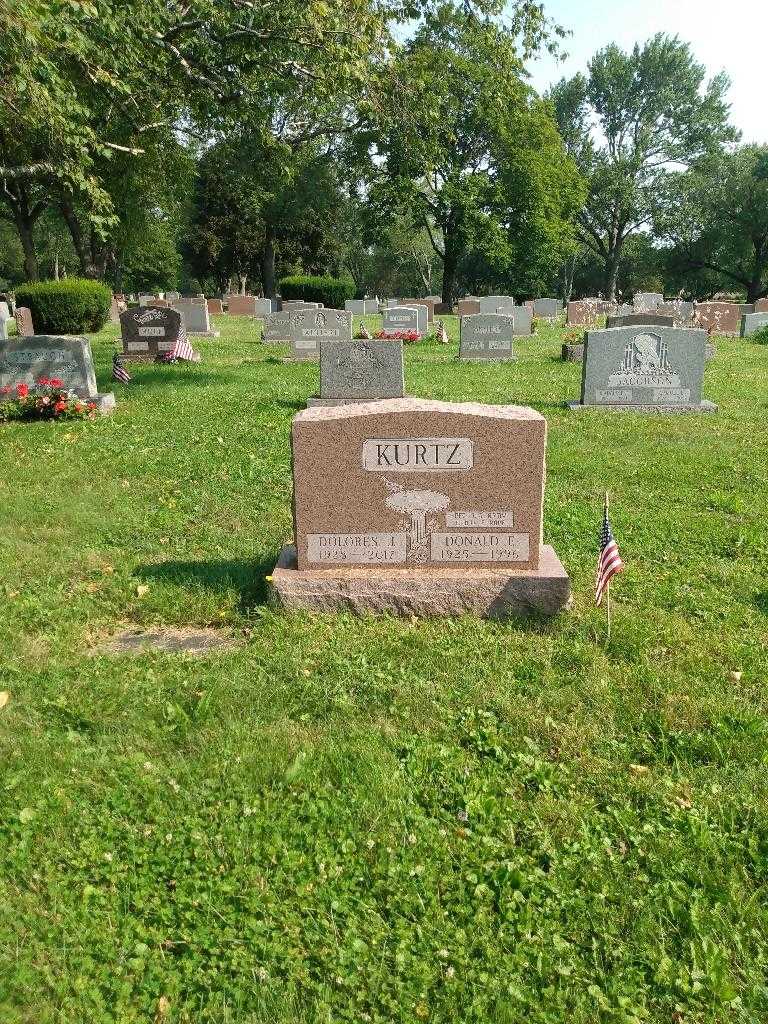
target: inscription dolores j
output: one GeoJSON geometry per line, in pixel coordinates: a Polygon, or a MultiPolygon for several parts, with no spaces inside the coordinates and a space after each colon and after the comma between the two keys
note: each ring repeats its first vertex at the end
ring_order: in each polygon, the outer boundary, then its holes
{"type": "Polygon", "coordinates": [[[427,437],[423,438],[378,438],[368,439],[363,442],[362,455],[363,469],[371,471],[402,472],[429,472],[470,470],[473,466],[473,441],[467,438],[427,437]]]}

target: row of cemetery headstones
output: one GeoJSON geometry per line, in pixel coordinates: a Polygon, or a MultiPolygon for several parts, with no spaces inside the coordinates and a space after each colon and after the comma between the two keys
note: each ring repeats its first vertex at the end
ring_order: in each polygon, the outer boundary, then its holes
{"type": "Polygon", "coordinates": [[[749,328],[757,329],[758,321],[747,320],[746,326],[743,319],[768,311],[768,299],[759,300],[754,304],[714,301],[696,303],[679,299],[665,300],[661,293],[640,293],[634,297],[633,305],[613,303],[597,298],[582,299],[567,303],[567,325],[594,327],[600,317],[607,317],[609,326],[642,322],[638,317],[651,317],[645,322],[667,325],[670,320],[676,327],[695,326],[702,327],[712,334],[736,336],[750,333],[749,328]]]}

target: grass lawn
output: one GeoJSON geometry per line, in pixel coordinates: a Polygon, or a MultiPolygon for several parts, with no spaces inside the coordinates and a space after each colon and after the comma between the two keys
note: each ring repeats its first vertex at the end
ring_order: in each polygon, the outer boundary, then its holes
{"type": "MultiPolygon", "coordinates": [[[[407,390],[417,397],[533,405],[549,420],[545,534],[572,575],[574,611],[547,624],[286,615],[266,605],[266,577],[291,530],[289,422],[318,386],[318,367],[279,363],[286,348],[262,346],[250,320],[219,317],[220,340],[195,340],[205,357],[199,366],[131,366],[132,385],[115,385],[117,412],[95,423],[0,426],[0,688],[11,694],[0,714],[0,1020],[5,1024],[128,1022],[211,1024],[410,1022],[622,1023],[768,1022],[768,347],[722,338],[706,373],[705,396],[719,403],[719,414],[675,417],[566,412],[561,403],[579,393],[580,367],[557,360],[563,330],[549,328],[517,345],[518,363],[456,364],[458,320],[448,317],[452,346],[420,345],[407,350],[407,390]],[[131,626],[217,626],[232,633],[235,649],[199,657],[158,653],[119,657],[91,653],[106,637],[131,626]],[[613,639],[591,601],[602,492],[611,489],[613,525],[628,569],[614,584],[613,639]]],[[[99,382],[107,390],[115,326],[93,339],[99,382]]]]}

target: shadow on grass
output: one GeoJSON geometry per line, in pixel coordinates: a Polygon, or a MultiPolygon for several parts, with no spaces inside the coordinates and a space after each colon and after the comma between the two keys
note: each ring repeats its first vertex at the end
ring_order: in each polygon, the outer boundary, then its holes
{"type": "Polygon", "coordinates": [[[204,561],[173,561],[138,567],[135,574],[140,578],[149,581],[170,583],[182,587],[204,588],[209,590],[222,592],[232,590],[239,592],[238,606],[241,612],[246,612],[252,607],[265,604],[268,596],[268,587],[265,577],[273,571],[277,557],[276,556],[260,560],[237,559],[204,561]]]}
{"type": "Polygon", "coordinates": [[[764,614],[768,615],[768,590],[755,595],[754,602],[757,608],[764,614]]]}
{"type": "Polygon", "coordinates": [[[128,365],[128,371],[134,379],[126,387],[126,393],[131,390],[152,389],[170,386],[199,387],[214,384],[225,384],[236,379],[233,375],[219,372],[215,373],[197,371],[193,368],[161,367],[152,367],[145,372],[135,371],[128,365]]]}
{"type": "Polygon", "coordinates": [[[276,399],[273,404],[280,407],[295,410],[301,410],[305,409],[307,404],[306,399],[302,400],[296,400],[276,399]]]}

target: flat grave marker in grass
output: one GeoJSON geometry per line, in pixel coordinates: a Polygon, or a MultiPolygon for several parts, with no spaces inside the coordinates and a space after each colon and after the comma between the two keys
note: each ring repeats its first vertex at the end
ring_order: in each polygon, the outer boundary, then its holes
{"type": "Polygon", "coordinates": [[[288,608],[383,610],[404,614],[471,614],[498,617],[534,610],[551,614],[567,606],[570,582],[553,549],[542,544],[542,509],[545,469],[546,421],[539,413],[524,407],[439,402],[408,398],[337,407],[308,409],[293,418],[294,545],[283,549],[273,579],[279,597],[288,608]]]}

